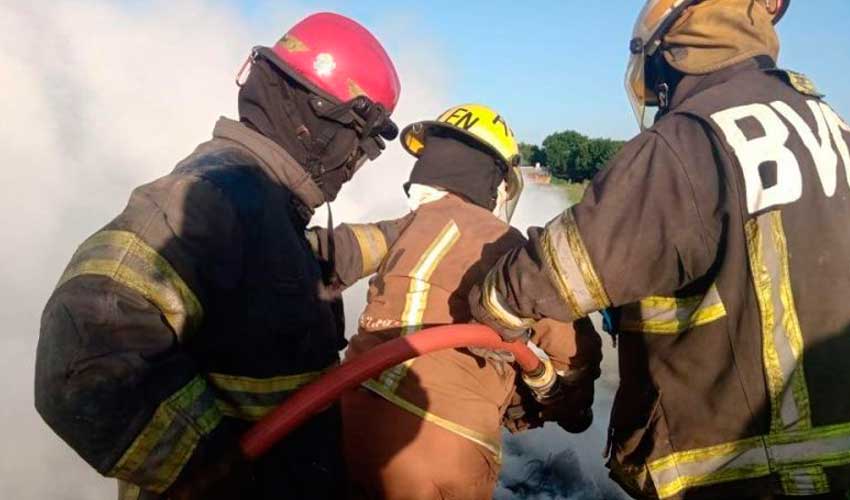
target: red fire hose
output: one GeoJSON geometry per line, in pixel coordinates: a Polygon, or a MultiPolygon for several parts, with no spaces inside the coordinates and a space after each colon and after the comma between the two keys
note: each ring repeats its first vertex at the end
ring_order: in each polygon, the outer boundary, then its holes
{"type": "Polygon", "coordinates": [[[451,325],[431,328],[384,343],[362,355],[348,361],[296,392],[284,403],[261,420],[241,437],[241,448],[246,458],[253,459],[260,457],[284,437],[313,416],[326,408],[348,390],[356,387],[365,381],[398,364],[425,354],[441,350],[465,347],[477,347],[509,351],[515,356],[517,363],[526,374],[541,371],[541,360],[522,342],[506,343],[490,328],[480,325],[451,325]]]}

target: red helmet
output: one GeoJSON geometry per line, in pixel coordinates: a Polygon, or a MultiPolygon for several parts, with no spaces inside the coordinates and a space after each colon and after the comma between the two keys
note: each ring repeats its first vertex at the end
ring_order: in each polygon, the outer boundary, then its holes
{"type": "Polygon", "coordinates": [[[343,103],[359,96],[367,96],[372,102],[381,104],[390,114],[397,104],[400,92],[400,83],[395,67],[379,41],[365,28],[349,18],[333,13],[319,13],[307,17],[294,26],[271,48],[256,49],[287,73],[312,91],[332,101],[343,103]]]}

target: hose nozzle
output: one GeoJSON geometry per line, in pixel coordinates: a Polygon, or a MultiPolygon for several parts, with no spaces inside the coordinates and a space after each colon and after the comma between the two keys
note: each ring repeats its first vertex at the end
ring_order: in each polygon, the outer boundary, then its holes
{"type": "Polygon", "coordinates": [[[558,393],[560,389],[558,382],[558,375],[549,359],[542,360],[538,368],[532,372],[524,373],[522,375],[523,382],[530,388],[535,398],[541,403],[553,399],[558,393]]]}

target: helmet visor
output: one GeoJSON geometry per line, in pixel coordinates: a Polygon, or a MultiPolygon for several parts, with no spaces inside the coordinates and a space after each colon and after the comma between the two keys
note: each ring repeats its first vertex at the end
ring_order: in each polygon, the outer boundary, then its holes
{"type": "Polygon", "coordinates": [[[507,184],[506,191],[507,190],[505,202],[499,207],[499,211],[496,215],[506,223],[510,223],[519,201],[521,195],[524,189],[524,181],[520,168],[515,166],[510,168],[506,184],[507,184]]]}
{"type": "Polygon", "coordinates": [[[648,0],[638,17],[634,27],[630,49],[630,56],[626,73],[626,91],[641,130],[651,127],[656,113],[654,108],[657,104],[657,98],[653,90],[647,87],[646,75],[645,71],[647,58],[653,56],[661,46],[660,34],[664,29],[665,24],[671,21],[685,8],[694,3],[694,0],[648,0]]]}
{"type": "Polygon", "coordinates": [[[642,131],[652,127],[658,108],[657,95],[648,89],[646,80],[645,61],[643,54],[632,54],[629,62],[626,75],[626,91],[639,126],[642,131]]]}

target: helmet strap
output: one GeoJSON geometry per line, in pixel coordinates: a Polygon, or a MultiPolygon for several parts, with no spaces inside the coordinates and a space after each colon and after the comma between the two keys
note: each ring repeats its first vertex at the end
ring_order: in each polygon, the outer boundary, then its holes
{"type": "Polygon", "coordinates": [[[684,74],[675,69],[669,64],[664,56],[663,48],[657,51],[647,60],[645,69],[647,81],[647,88],[652,89],[657,97],[658,114],[656,118],[659,118],[668,112],[670,108],[674,94],[684,74]]]}

